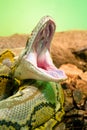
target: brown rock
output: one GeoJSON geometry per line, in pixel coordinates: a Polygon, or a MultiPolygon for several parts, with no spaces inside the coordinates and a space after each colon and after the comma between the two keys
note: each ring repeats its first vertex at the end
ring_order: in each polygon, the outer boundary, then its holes
{"type": "Polygon", "coordinates": [[[51,52],[53,60],[57,67],[58,67],[63,64],[69,63],[73,64],[77,66],[83,70],[87,70],[87,31],[69,31],[65,32],[55,33],[55,35],[52,42],[52,47],[51,52]]]}

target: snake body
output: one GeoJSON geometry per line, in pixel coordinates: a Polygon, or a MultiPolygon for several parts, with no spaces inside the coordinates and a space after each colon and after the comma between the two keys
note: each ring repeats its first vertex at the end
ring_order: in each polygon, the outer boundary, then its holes
{"type": "MultiPolygon", "coordinates": [[[[43,54],[48,54],[48,51],[45,49],[48,48],[49,50],[49,45],[51,40],[54,33],[53,31],[55,26],[54,27],[54,23],[50,17],[46,16],[44,17],[43,17],[39,23],[33,31],[31,36],[26,46],[15,63],[13,69],[12,67],[12,72],[8,73],[8,77],[10,77],[18,79],[21,83],[17,92],[9,97],[0,101],[0,130],[34,130],[32,129],[41,130],[51,130],[57,122],[61,120],[62,115],[64,114],[63,105],[64,101],[64,97],[62,89],[60,83],[58,83],[58,81],[66,78],[66,77],[62,71],[57,70],[57,69],[52,63],[51,58],[49,64],[46,63],[48,63],[45,59],[46,57],[44,58],[43,54]],[[34,55],[35,46],[36,46],[37,56],[37,62],[38,62],[36,67],[36,63],[34,64],[32,60],[36,61],[32,55],[34,55]],[[43,58],[45,61],[45,67],[49,67],[47,66],[48,64],[50,68],[50,62],[51,64],[51,68],[47,70],[43,69],[44,65],[43,67],[44,61],[40,60],[43,58]],[[37,44],[40,42],[41,46],[37,44]],[[58,71],[59,73],[57,77],[57,75],[58,71]],[[37,46],[40,46],[40,48],[38,47],[37,46]],[[45,47],[44,45],[45,42],[45,47]],[[53,69],[54,71],[51,70],[53,69]]],[[[1,76],[2,78],[2,73],[1,76]]]]}
{"type": "Polygon", "coordinates": [[[53,117],[53,118],[55,117],[54,114],[55,114],[60,110],[63,116],[64,112],[63,114],[63,94],[61,88],[62,87],[58,84],[53,83],[49,82],[35,81],[35,83],[32,83],[32,85],[25,84],[24,87],[24,89],[19,91],[13,96],[12,96],[5,100],[2,100],[0,103],[0,129],[3,130],[30,130],[35,128],[41,125],[45,122],[49,120],[53,117]]]}

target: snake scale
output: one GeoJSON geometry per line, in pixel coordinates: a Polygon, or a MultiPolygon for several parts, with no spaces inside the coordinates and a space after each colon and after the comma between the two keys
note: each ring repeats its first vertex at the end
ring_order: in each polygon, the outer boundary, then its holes
{"type": "MultiPolygon", "coordinates": [[[[63,91],[59,82],[62,80],[66,79],[66,76],[62,70],[57,69],[53,63],[51,58],[50,55],[50,45],[55,29],[55,24],[53,20],[50,16],[44,16],[39,22],[36,26],[32,32],[32,33],[26,44],[26,46],[19,56],[19,57],[11,61],[12,58],[5,53],[0,55],[0,62],[2,67],[5,66],[5,68],[1,69],[0,70],[0,91],[7,87],[7,91],[8,89],[10,90],[6,92],[7,97],[3,98],[1,98],[0,105],[0,130],[51,130],[55,126],[57,122],[59,122],[64,114],[63,106],[64,100],[64,98],[63,91]],[[7,93],[7,92],[11,91],[15,90],[10,95],[9,97],[7,93]],[[11,81],[9,88],[8,86],[8,81],[11,81]],[[8,69],[10,71],[7,71],[7,67],[8,69]],[[12,89],[13,86],[13,90],[12,89]]],[[[3,95],[3,91],[0,95],[3,95]]]]}

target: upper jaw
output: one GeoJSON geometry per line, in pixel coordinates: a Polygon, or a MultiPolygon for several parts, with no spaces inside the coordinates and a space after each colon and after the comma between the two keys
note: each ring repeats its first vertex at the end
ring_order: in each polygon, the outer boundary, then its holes
{"type": "Polygon", "coordinates": [[[33,31],[31,37],[26,45],[25,49],[21,54],[19,57],[18,61],[20,61],[15,70],[14,76],[18,78],[23,80],[24,79],[35,79],[49,81],[58,81],[63,80],[67,78],[65,74],[62,70],[57,69],[53,63],[51,58],[50,55],[50,44],[55,31],[55,27],[56,27],[54,22],[53,21],[50,17],[43,17],[39,23],[38,23],[36,27],[33,31]],[[43,25],[42,23],[43,21],[43,25]]]}

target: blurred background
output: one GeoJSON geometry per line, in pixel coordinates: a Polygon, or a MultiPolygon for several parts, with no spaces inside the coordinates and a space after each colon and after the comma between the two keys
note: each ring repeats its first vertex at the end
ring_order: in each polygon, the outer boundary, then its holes
{"type": "Polygon", "coordinates": [[[25,34],[30,34],[32,30],[40,19],[42,17],[45,15],[49,15],[52,16],[56,23],[57,28],[56,29],[57,32],[69,30],[86,30],[87,28],[87,0],[0,0],[0,36],[8,36],[16,33],[25,34]]]}

